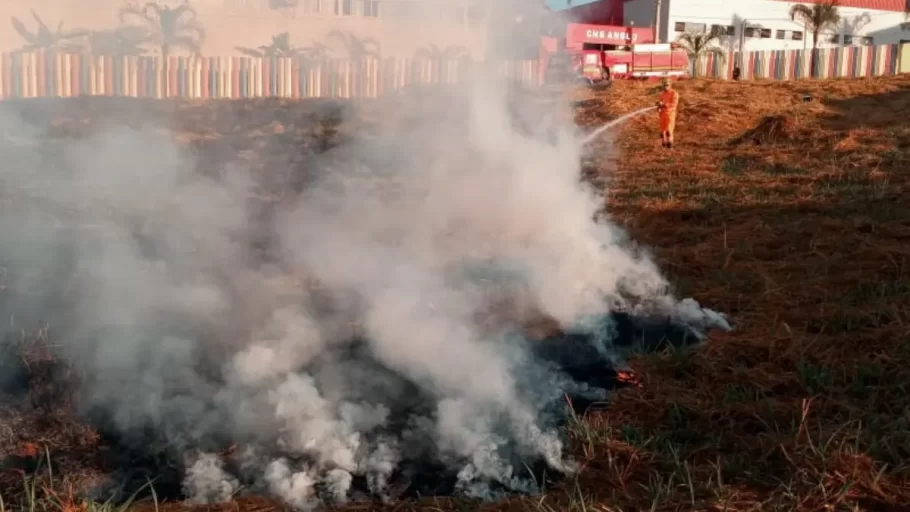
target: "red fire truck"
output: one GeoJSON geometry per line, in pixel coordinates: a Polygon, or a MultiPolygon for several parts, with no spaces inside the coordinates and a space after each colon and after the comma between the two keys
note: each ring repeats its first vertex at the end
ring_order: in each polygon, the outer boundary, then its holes
{"type": "Polygon", "coordinates": [[[653,31],[649,28],[637,28],[621,26],[593,25],[569,23],[564,37],[543,37],[541,42],[540,61],[540,78],[542,83],[564,82],[572,78],[582,79],[590,83],[605,81],[615,78],[679,78],[688,74],[689,60],[686,51],[672,44],[653,44],[653,31]]]}

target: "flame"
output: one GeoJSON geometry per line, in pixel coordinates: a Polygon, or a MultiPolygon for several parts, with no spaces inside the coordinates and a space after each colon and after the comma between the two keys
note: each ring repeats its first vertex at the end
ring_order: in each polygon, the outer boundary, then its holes
{"type": "Polygon", "coordinates": [[[25,442],[22,446],[17,455],[21,457],[26,457],[33,458],[38,456],[40,452],[39,448],[37,444],[32,442],[25,442]]]}
{"type": "Polygon", "coordinates": [[[632,371],[621,370],[617,372],[617,381],[622,384],[636,387],[641,388],[642,386],[639,378],[637,374],[632,371]]]}

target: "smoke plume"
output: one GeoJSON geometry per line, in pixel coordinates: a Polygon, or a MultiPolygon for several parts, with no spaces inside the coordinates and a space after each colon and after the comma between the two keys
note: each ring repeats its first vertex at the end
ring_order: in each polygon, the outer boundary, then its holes
{"type": "MultiPolygon", "coordinates": [[[[492,77],[480,73],[473,83],[421,100],[398,101],[396,108],[410,109],[407,122],[358,134],[327,152],[306,157],[316,172],[304,190],[263,217],[259,198],[263,181],[239,160],[215,173],[199,173],[195,156],[158,127],[108,126],[85,137],[51,140],[12,106],[0,110],[3,204],[0,226],[0,263],[6,270],[7,298],[2,311],[6,329],[27,329],[46,321],[66,357],[82,371],[79,410],[109,430],[182,456],[185,495],[199,503],[221,502],[243,492],[268,493],[300,509],[355,499],[360,492],[389,497],[397,474],[422,468],[452,474],[456,492],[491,500],[510,492],[535,492],[539,484],[526,468],[535,460],[558,472],[573,472],[552,406],[568,391],[604,396],[534,357],[521,325],[538,317],[551,317],[567,331],[609,333],[609,311],[665,315],[700,332],[715,327],[729,328],[723,316],[672,296],[654,261],[602,215],[602,195],[579,179],[582,145],[573,125],[550,123],[546,135],[529,128],[537,119],[567,119],[553,112],[567,104],[536,105],[492,77]],[[265,232],[271,241],[265,249],[254,244],[265,232]]],[[[614,356],[606,334],[592,337],[602,352],[614,356]]]]}

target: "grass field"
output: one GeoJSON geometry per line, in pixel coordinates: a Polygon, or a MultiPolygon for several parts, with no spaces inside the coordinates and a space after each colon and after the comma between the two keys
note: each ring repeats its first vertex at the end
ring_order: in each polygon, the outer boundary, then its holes
{"type": "MultiPolygon", "coordinates": [[[[693,296],[707,306],[730,315],[737,326],[733,332],[713,335],[705,346],[634,357],[631,362],[641,385],[618,391],[610,409],[575,423],[571,430],[572,450],[585,467],[579,476],[542,495],[485,506],[482,510],[576,511],[667,510],[899,510],[910,504],[910,233],[910,77],[787,83],[694,81],[680,84],[681,102],[675,149],[661,149],[653,112],[627,122],[610,143],[598,142],[584,164],[587,177],[606,188],[609,215],[630,230],[633,239],[651,248],[681,296],[693,296]]],[[[593,127],[608,119],[654,103],[652,84],[618,83],[609,91],[576,93],[578,124],[593,127]]],[[[389,505],[388,510],[477,510],[476,505],[431,499],[425,503],[389,505]]],[[[36,433],[8,450],[56,449],[47,434],[36,433]]],[[[260,137],[286,136],[282,119],[263,118],[260,137]]],[[[279,507],[265,499],[244,498],[239,504],[243,510],[267,510],[279,507]]],[[[186,132],[186,139],[206,142],[205,132],[186,132]]],[[[368,510],[366,505],[352,505],[349,510],[368,510]]],[[[222,508],[237,511],[237,503],[222,508]]]]}
{"type": "MultiPolygon", "coordinates": [[[[583,480],[599,502],[627,509],[823,510],[882,509],[910,504],[910,432],[907,428],[910,342],[910,251],[910,211],[907,164],[910,159],[910,79],[892,79],[797,83],[689,83],[680,87],[682,100],[676,150],[660,149],[652,118],[631,120],[616,142],[621,156],[606,200],[613,216],[629,228],[634,238],[655,249],[661,267],[671,275],[684,296],[690,294],[735,317],[737,331],[715,336],[704,348],[635,360],[642,387],[621,391],[610,411],[577,429],[578,448],[592,459],[583,480]]],[[[623,84],[604,101],[611,110],[626,111],[649,103],[641,86],[623,84]]],[[[595,122],[596,109],[580,112],[581,123],[595,122]]]]}

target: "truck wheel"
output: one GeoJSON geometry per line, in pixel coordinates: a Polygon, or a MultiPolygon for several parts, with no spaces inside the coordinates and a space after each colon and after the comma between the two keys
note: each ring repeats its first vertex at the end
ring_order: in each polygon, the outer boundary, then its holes
{"type": "Polygon", "coordinates": [[[612,84],[611,74],[609,68],[603,68],[601,71],[601,79],[596,85],[596,89],[601,90],[610,88],[612,84]]]}

